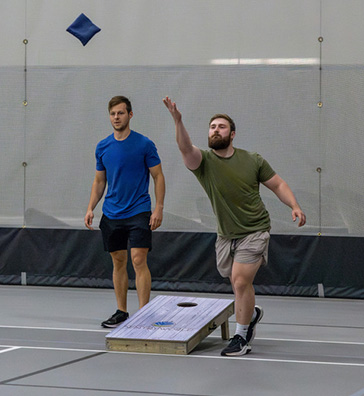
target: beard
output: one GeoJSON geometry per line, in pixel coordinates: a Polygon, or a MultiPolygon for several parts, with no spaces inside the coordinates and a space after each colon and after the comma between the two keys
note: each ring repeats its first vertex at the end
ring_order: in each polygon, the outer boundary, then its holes
{"type": "Polygon", "coordinates": [[[231,132],[228,136],[224,138],[219,135],[214,135],[208,138],[208,147],[215,150],[221,150],[225,149],[230,146],[231,140],[231,132]]]}
{"type": "Polygon", "coordinates": [[[118,132],[122,132],[127,129],[128,125],[129,124],[122,124],[122,123],[118,125],[117,126],[113,124],[113,126],[114,130],[118,132]]]}

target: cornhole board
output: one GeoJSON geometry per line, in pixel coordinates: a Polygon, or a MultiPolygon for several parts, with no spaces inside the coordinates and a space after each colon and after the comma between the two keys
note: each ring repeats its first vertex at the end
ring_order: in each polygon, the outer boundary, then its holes
{"type": "Polygon", "coordinates": [[[229,317],[234,314],[234,300],[225,299],[203,298],[159,295],[106,336],[106,344],[108,349],[118,351],[187,355],[206,337],[218,327],[221,326],[222,339],[227,340],[229,336],[229,317]]]}

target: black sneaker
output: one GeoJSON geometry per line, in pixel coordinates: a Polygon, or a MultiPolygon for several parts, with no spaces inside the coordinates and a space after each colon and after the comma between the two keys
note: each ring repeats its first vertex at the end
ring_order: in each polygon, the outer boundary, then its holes
{"type": "Polygon", "coordinates": [[[259,306],[255,305],[256,316],[254,320],[250,322],[249,327],[247,333],[247,341],[250,345],[251,344],[255,337],[256,333],[256,327],[257,323],[259,323],[262,318],[264,313],[263,309],[259,306]]]}
{"type": "Polygon", "coordinates": [[[232,338],[231,337],[230,342],[228,346],[222,350],[221,355],[224,356],[237,356],[244,355],[250,352],[251,351],[251,347],[244,338],[237,334],[232,338]]]}
{"type": "Polygon", "coordinates": [[[127,312],[124,312],[118,309],[112,316],[103,322],[102,321],[101,326],[108,328],[114,328],[118,326],[121,323],[128,319],[129,315],[127,312]]]}

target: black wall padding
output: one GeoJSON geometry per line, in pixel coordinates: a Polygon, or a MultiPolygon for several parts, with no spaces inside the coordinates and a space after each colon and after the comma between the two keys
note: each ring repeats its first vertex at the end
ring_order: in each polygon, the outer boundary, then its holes
{"type": "MultiPolygon", "coordinates": [[[[100,231],[57,229],[0,228],[0,284],[21,284],[21,273],[26,273],[26,281],[28,285],[91,287],[112,288],[112,265],[110,257],[103,249],[100,231]]],[[[339,237],[284,235],[271,235],[268,265],[260,269],[255,280],[256,294],[274,295],[319,296],[319,284],[326,297],[364,298],[364,238],[354,237],[339,237]]],[[[153,279],[152,290],[232,293],[231,287],[228,280],[221,277],[217,271],[214,246],[217,235],[210,233],[153,232],[153,250],[149,253],[148,260],[153,279]]],[[[134,288],[134,272],[129,261],[130,288],[134,288]]]]}

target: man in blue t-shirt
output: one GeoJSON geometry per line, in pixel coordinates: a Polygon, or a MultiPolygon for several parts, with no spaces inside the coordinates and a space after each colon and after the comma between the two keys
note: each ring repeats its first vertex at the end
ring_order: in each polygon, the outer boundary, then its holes
{"type": "Polygon", "coordinates": [[[103,215],[100,223],[105,251],[110,253],[113,264],[113,281],[118,310],[109,318],[102,323],[102,327],[116,327],[128,318],[127,305],[128,276],[127,271],[128,245],[129,241],[131,258],[136,278],[136,286],[140,308],[149,302],[151,287],[151,276],[147,263],[147,255],[152,246],[152,231],[158,228],[161,224],[163,216],[163,207],[165,191],[165,181],[156,147],[150,139],[130,129],[129,123],[133,115],[131,104],[128,98],[121,96],[111,98],[108,107],[110,119],[113,129],[113,133],[98,143],[95,154],[96,158],[96,175],[92,185],[90,201],[84,221],[87,228],[93,230],[92,223],[94,216],[93,211],[103,195],[107,184],[107,191],[103,205],[103,215]],[[155,187],[155,209],[151,213],[151,199],[149,193],[149,182],[151,174],[155,187]]]}

